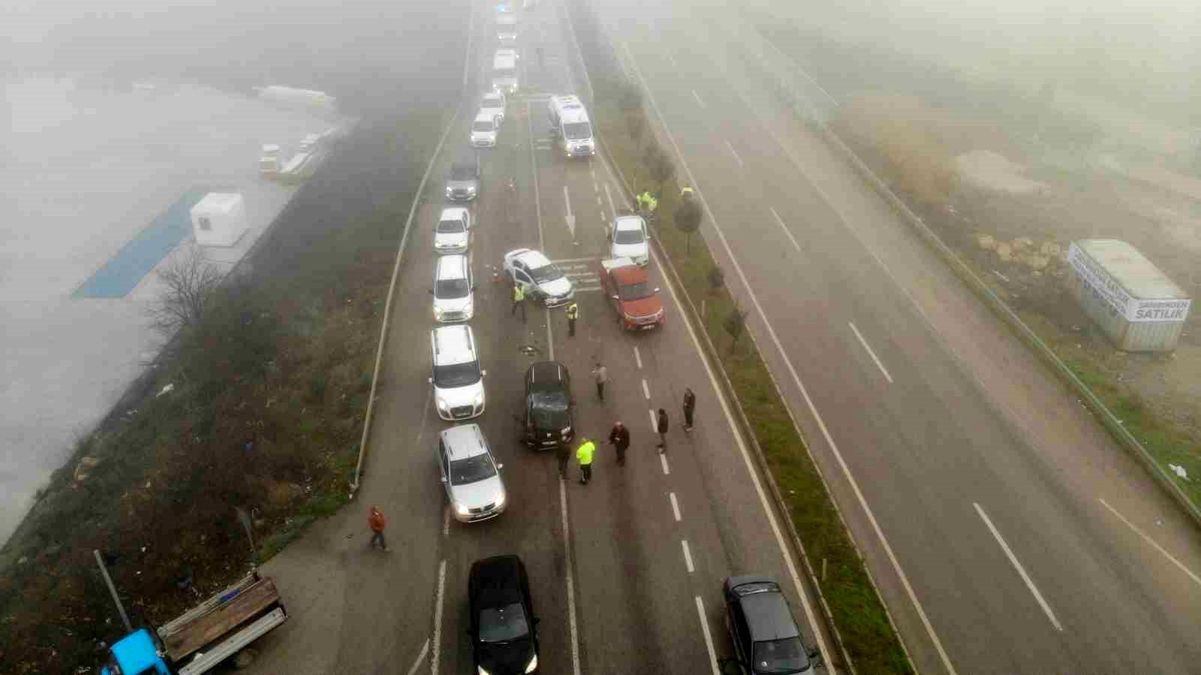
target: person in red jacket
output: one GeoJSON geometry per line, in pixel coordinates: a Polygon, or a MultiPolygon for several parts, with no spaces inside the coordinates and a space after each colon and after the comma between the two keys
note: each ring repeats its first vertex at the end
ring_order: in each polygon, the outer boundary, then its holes
{"type": "Polygon", "coordinates": [[[374,548],[377,541],[382,550],[387,551],[387,547],[384,535],[384,531],[386,527],[386,519],[383,513],[378,507],[373,505],[369,511],[368,524],[373,533],[368,546],[374,548]]]}

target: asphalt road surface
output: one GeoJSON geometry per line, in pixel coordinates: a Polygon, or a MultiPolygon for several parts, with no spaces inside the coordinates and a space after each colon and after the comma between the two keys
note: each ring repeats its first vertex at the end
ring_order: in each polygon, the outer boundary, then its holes
{"type": "Polygon", "coordinates": [[[603,227],[624,200],[603,160],[566,160],[551,142],[545,94],[580,92],[578,62],[558,3],[545,0],[530,10],[519,10],[522,92],[511,98],[497,148],[483,150],[483,193],[471,207],[477,222],[470,251],[478,285],[473,329],[486,373],[487,411],[477,420],[502,466],[510,504],[502,517],[464,526],[450,519],[434,455],[438,433],[448,425],[437,418],[429,388],[433,230],[442,203],[442,181],[452,157],[468,150],[468,129],[495,45],[491,6],[475,2],[470,22],[472,36],[464,76],[470,101],[452,124],[406,241],[385,352],[363,483],[355,506],[318,525],[267,565],[287,600],[292,620],[262,642],[254,673],[474,673],[467,631],[466,581],[471,562],[490,555],[516,552],[528,566],[541,637],[540,673],[717,673],[716,658],[731,653],[722,619],[720,583],[732,574],[762,573],[781,581],[810,645],[827,644],[814,633],[814,611],[758,478],[668,285],[652,262],[651,278],[662,290],[668,323],[659,331],[624,335],[601,294],[596,271],[607,245],[603,227]],[[559,480],[554,454],[533,452],[519,443],[524,373],[530,363],[555,358],[570,370],[577,407],[577,433],[599,442],[592,483],[578,485],[574,460],[568,481],[559,480]],[[575,337],[568,337],[564,311],[530,307],[527,321],[510,314],[510,286],[497,276],[504,252],[521,247],[540,248],[577,283],[580,318],[575,337]],[[389,553],[367,550],[366,508],[378,504],[389,517],[389,553]],[[616,419],[630,427],[632,442],[625,467],[618,466],[606,435],[616,419]],[[665,456],[656,453],[650,411],[666,407],[674,421],[665,456]],[[680,405],[685,386],[698,393],[698,417],[692,432],[682,432],[680,405]],[[598,401],[588,373],[598,359],[609,368],[605,402],[598,401]],[[543,47],[544,63],[539,65],[534,47],[543,47]]]}
{"type": "Polygon", "coordinates": [[[727,272],[728,283],[751,311],[749,325],[807,436],[919,670],[929,673],[1197,673],[1201,646],[1201,555],[1195,529],[1130,456],[1111,440],[1080,405],[836,154],[774,97],[764,68],[806,77],[743,22],[736,7],[687,2],[648,4],[620,0],[595,3],[629,74],[650,92],[646,102],[681,162],[680,179],[693,181],[709,209],[703,232],[727,272]]]}

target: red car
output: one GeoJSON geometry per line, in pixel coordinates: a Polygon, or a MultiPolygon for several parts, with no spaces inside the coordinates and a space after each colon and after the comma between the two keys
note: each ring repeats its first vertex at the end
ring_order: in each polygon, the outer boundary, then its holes
{"type": "Polygon", "coordinates": [[[661,325],[665,319],[664,309],[658,294],[659,288],[651,288],[648,274],[646,269],[637,265],[630,258],[618,258],[600,261],[600,276],[604,292],[619,317],[622,328],[626,330],[646,330],[653,329],[661,325]]]}

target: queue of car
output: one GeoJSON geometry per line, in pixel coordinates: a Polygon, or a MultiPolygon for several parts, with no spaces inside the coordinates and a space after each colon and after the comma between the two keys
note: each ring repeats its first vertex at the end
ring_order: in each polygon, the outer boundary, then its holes
{"type": "MultiPolygon", "coordinates": [[[[507,95],[517,91],[517,23],[511,0],[502,0],[496,7],[496,33],[499,46],[493,56],[492,89],[484,93],[470,127],[470,154],[455,158],[446,179],[445,199],[453,204],[442,209],[434,229],[435,272],[431,292],[434,327],[431,333],[433,399],[440,419],[455,423],[437,436],[436,461],[452,515],[458,522],[474,524],[503,514],[509,501],[499,463],[478,424],[469,422],[486,411],[485,374],[470,323],[475,314],[475,282],[471,267],[472,232],[477,225],[469,206],[482,193],[479,150],[494,147],[506,115],[507,95]]],[[[539,669],[537,623],[526,567],[516,554],[479,559],[471,567],[468,585],[471,643],[477,675],[533,673],[539,669]]],[[[723,673],[809,673],[821,657],[805,649],[779,585],[766,577],[730,577],[723,585],[727,623],[736,656],[721,663],[723,673]]],[[[650,260],[648,227],[642,216],[617,215],[607,228],[609,258],[600,261],[601,287],[625,330],[651,330],[664,324],[664,308],[646,270],[650,260]]],[[[522,443],[535,450],[555,449],[576,439],[575,406],[568,369],[557,361],[541,361],[531,364],[525,373],[522,443]]],[[[543,252],[521,247],[503,255],[503,276],[532,300],[554,309],[574,301],[575,285],[543,252]]],[[[547,109],[560,150],[569,158],[594,156],[597,147],[585,108],[577,96],[551,96],[547,109]]],[[[534,0],[523,0],[523,8],[531,9],[534,0]]]]}

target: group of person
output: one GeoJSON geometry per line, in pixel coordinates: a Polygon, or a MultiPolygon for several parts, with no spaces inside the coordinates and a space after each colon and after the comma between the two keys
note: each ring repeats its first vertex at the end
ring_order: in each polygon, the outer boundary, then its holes
{"type": "MultiPolygon", "coordinates": [[[[582,435],[575,452],[575,457],[579,467],[579,484],[586,485],[591,481],[594,456],[597,449],[594,440],[582,435]]],[[[609,432],[608,442],[614,449],[617,466],[624,466],[631,439],[629,429],[618,419],[609,432]]],[[[659,454],[665,454],[667,450],[667,436],[670,424],[668,413],[664,408],[659,408],[655,417],[655,431],[659,437],[656,446],[659,454]]],[[[686,387],[683,397],[682,406],[684,418],[684,430],[688,432],[692,431],[696,402],[695,392],[686,387]]],[[[560,443],[556,450],[560,478],[565,480],[571,456],[570,446],[565,443],[560,443]]],[[[596,385],[598,398],[604,401],[604,389],[607,382],[607,370],[599,361],[592,371],[596,385]]]]}

